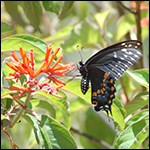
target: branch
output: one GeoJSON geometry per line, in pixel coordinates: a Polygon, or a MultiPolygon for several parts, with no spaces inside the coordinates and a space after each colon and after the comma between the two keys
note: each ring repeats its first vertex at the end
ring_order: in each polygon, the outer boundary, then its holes
{"type": "Polygon", "coordinates": [[[131,101],[129,99],[128,97],[128,94],[127,93],[125,84],[122,78],[119,79],[124,93],[126,100],[125,104],[126,102],[126,104],[131,101]]]}
{"type": "Polygon", "coordinates": [[[121,1],[117,1],[117,5],[118,3],[119,5],[120,6],[126,10],[133,14],[136,14],[136,11],[133,9],[131,9],[125,6],[121,1]]]}
{"type": "Polygon", "coordinates": [[[108,149],[112,149],[112,146],[105,142],[106,141],[100,140],[92,136],[87,134],[88,133],[81,132],[77,130],[72,127],[71,128],[70,130],[73,132],[86,138],[89,139],[89,140],[102,145],[104,148],[108,149]]]}

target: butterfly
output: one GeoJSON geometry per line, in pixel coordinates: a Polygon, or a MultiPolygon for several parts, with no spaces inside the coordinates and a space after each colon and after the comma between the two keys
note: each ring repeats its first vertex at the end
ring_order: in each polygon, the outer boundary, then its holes
{"type": "Polygon", "coordinates": [[[112,116],[111,106],[115,97],[116,88],[115,87],[115,82],[118,78],[122,76],[125,71],[132,65],[142,56],[141,51],[142,42],[141,42],[137,40],[128,40],[126,41],[120,42],[103,49],[91,57],[84,63],[81,60],[79,63],[79,73],[80,71],[82,77],[81,82],[81,90],[83,94],[86,94],[89,88],[89,83],[91,83],[91,103],[96,106],[94,106],[95,111],[99,111],[102,110],[106,111],[107,115],[109,111],[112,116]]]}

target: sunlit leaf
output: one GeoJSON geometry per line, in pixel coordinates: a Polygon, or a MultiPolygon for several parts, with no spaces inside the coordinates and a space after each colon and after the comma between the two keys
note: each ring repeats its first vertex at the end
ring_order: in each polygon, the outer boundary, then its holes
{"type": "Polygon", "coordinates": [[[30,117],[32,120],[34,124],[35,131],[36,136],[41,147],[41,148],[48,149],[46,148],[55,149],[66,149],[70,148],[71,149],[75,149],[76,147],[76,145],[71,135],[65,127],[52,118],[45,115],[42,115],[41,117],[41,121],[37,120],[31,116],[30,117]]]}
{"type": "Polygon", "coordinates": [[[125,105],[125,108],[127,112],[126,116],[127,115],[128,115],[134,112],[139,109],[144,107],[145,106],[149,104],[149,92],[144,92],[139,94],[135,97],[134,97],[132,101],[131,101],[125,105]]]}
{"type": "Polygon", "coordinates": [[[110,13],[110,10],[107,10],[100,13],[97,13],[95,16],[95,18],[99,25],[102,30],[104,28],[104,24],[107,18],[110,13]]]}
{"type": "Polygon", "coordinates": [[[119,125],[121,131],[122,130],[123,130],[125,126],[125,124],[124,117],[126,112],[123,106],[119,100],[115,98],[114,102],[113,100],[112,109],[112,117],[117,124],[119,125]]]}
{"type": "Polygon", "coordinates": [[[63,122],[66,127],[69,128],[70,128],[71,124],[70,113],[69,115],[68,108],[68,104],[66,100],[67,100],[67,97],[66,96],[62,91],[61,94],[63,96],[62,98],[58,98],[53,96],[49,94],[45,94],[45,92],[39,91],[38,93],[33,96],[33,98],[40,99],[38,100],[42,99],[50,102],[60,110],[61,114],[63,117],[64,122],[63,122]]]}
{"type": "Polygon", "coordinates": [[[136,81],[143,86],[147,88],[149,87],[149,71],[146,69],[143,69],[139,70],[127,71],[128,74],[136,81]]]}
{"type": "Polygon", "coordinates": [[[84,96],[82,92],[81,93],[80,84],[80,80],[74,80],[70,82],[66,84],[67,85],[62,88],[68,91],[81,98],[84,100],[86,101],[84,102],[91,103],[90,97],[91,99],[91,93],[90,88],[88,91],[84,96]]]}
{"type": "Polygon", "coordinates": [[[118,19],[116,26],[118,27],[115,28],[116,30],[114,34],[114,37],[113,38],[117,41],[121,40],[125,35],[126,34],[133,28],[134,25],[135,27],[135,22],[134,15],[130,14],[132,13],[128,13],[119,18],[119,21],[118,19]]]}
{"type": "Polygon", "coordinates": [[[45,58],[44,57],[46,49],[46,43],[40,39],[34,36],[29,35],[25,34],[20,34],[22,35],[16,35],[12,36],[2,39],[1,46],[1,51],[4,52],[5,57],[8,56],[6,57],[10,56],[9,57],[11,56],[11,51],[14,50],[15,52],[19,51],[20,47],[23,47],[26,52],[28,52],[32,49],[34,50],[35,56],[35,60],[41,61],[41,57],[45,58]]]}
{"type": "Polygon", "coordinates": [[[44,114],[48,114],[47,115],[52,117],[55,118],[56,116],[56,112],[54,108],[51,104],[46,101],[44,101],[39,99],[37,100],[31,100],[31,104],[33,105],[33,110],[38,113],[44,114]]]}
{"type": "Polygon", "coordinates": [[[36,51],[34,52],[41,54],[39,55],[43,55],[46,49],[46,43],[40,39],[34,36],[29,35],[25,34],[18,34],[20,35],[15,35],[2,39],[1,47],[2,51],[6,51],[19,50],[20,47],[23,47],[26,51],[30,51],[31,47],[32,48],[36,51]]]}
{"type": "Polygon", "coordinates": [[[125,129],[121,132],[120,133],[116,139],[116,141],[114,143],[115,148],[120,149],[129,149],[133,148],[135,149],[139,148],[140,144],[146,139],[149,133],[148,124],[149,123],[148,118],[149,114],[147,110],[143,110],[145,111],[142,111],[134,115],[133,116],[133,117],[128,120],[127,124],[125,129]]]}

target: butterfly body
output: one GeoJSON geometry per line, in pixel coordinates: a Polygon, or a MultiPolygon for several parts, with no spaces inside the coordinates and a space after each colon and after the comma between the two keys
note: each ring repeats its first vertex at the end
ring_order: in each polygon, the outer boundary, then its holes
{"type": "Polygon", "coordinates": [[[89,88],[89,84],[91,81],[91,89],[92,87],[91,94],[91,103],[95,105],[95,107],[94,107],[96,111],[104,110],[108,113],[109,111],[111,114],[111,108],[112,102],[115,97],[116,88],[115,87],[115,81],[120,77],[121,77],[124,72],[134,63],[139,59],[141,55],[140,48],[142,44],[140,41],[134,40],[128,40],[130,41],[125,41],[115,44],[104,49],[98,52],[86,61],[85,64],[81,61],[79,63],[80,67],[79,70],[82,76],[81,85],[81,90],[83,94],[86,94],[89,88]]]}

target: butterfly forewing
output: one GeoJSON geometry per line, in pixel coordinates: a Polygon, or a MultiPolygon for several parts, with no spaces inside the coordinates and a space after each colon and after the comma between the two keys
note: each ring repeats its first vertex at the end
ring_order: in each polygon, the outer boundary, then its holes
{"type": "MultiPolygon", "coordinates": [[[[134,40],[128,40],[130,41],[126,41],[115,44],[104,49],[103,49],[97,53],[87,60],[85,64],[87,65],[96,64],[100,64],[102,61],[102,59],[104,63],[105,62],[109,60],[110,58],[114,58],[115,60],[116,56],[115,54],[117,51],[117,54],[119,50],[120,51],[122,55],[122,52],[128,54],[126,55],[131,55],[133,58],[135,53],[136,54],[139,56],[140,55],[141,57],[141,53],[140,51],[142,43],[140,41],[134,40]],[[108,56],[108,58],[105,57],[108,56]]],[[[118,59],[119,54],[117,57],[118,59]]]]}

